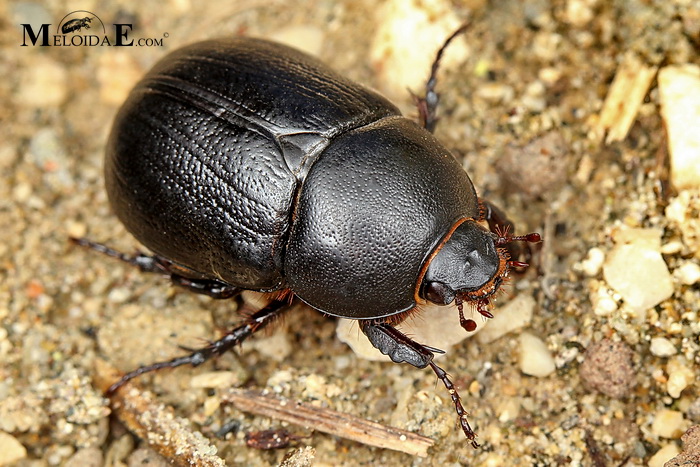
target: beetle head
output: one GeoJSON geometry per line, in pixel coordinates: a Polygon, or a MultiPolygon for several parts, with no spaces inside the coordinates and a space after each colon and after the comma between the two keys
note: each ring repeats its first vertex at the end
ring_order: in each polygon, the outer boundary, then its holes
{"type": "Polygon", "coordinates": [[[488,309],[490,297],[496,293],[508,274],[511,267],[524,267],[528,264],[510,260],[504,245],[512,241],[521,241],[536,242],[540,241],[539,234],[531,234],[520,237],[514,237],[507,234],[497,235],[487,230],[472,219],[467,219],[456,227],[449,238],[441,245],[429,261],[419,291],[421,298],[436,304],[445,305],[455,302],[459,310],[461,326],[468,331],[476,330],[476,322],[464,318],[462,304],[466,302],[474,304],[481,315],[488,318],[494,317],[488,309]]]}

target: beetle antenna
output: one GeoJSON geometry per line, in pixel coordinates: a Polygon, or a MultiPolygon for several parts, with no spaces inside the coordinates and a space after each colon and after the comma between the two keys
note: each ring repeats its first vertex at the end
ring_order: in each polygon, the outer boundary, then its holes
{"type": "Polygon", "coordinates": [[[524,235],[518,236],[514,236],[510,235],[507,227],[503,233],[495,232],[498,237],[495,242],[497,247],[501,247],[507,244],[512,242],[521,241],[531,243],[538,243],[542,241],[540,233],[531,233],[524,235]]]}

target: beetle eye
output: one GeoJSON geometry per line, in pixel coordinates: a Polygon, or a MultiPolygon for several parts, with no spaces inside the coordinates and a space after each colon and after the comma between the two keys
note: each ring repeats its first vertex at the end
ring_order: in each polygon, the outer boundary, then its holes
{"type": "Polygon", "coordinates": [[[424,294],[424,298],[436,304],[446,305],[454,301],[455,294],[449,287],[442,283],[438,282],[429,282],[425,288],[424,294]]]}

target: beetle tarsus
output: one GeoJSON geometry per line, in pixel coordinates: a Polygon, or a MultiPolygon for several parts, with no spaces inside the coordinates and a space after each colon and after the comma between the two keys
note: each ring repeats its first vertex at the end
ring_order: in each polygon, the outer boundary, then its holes
{"type": "Polygon", "coordinates": [[[439,95],[435,90],[437,82],[437,74],[442,57],[446,49],[455,37],[464,32],[469,27],[469,22],[465,23],[448,37],[438,51],[431,67],[431,73],[425,87],[425,93],[424,97],[412,96],[417,107],[419,115],[419,121],[422,127],[432,133],[434,130],[439,119],[437,116],[437,107],[439,103],[439,95]]]}
{"type": "Polygon", "coordinates": [[[480,445],[475,441],[476,435],[468,423],[467,414],[461,403],[461,399],[454,385],[444,370],[433,362],[434,352],[444,352],[416,342],[387,323],[370,320],[360,321],[360,327],[375,348],[384,354],[389,356],[393,362],[398,363],[406,362],[418,368],[423,368],[430,366],[447,389],[453,402],[463,431],[473,447],[476,448],[480,445]]]}
{"type": "Polygon", "coordinates": [[[179,357],[166,361],[143,366],[124,375],[107,389],[107,395],[112,394],[129,381],[143,374],[167,368],[174,368],[184,365],[198,366],[211,358],[221,355],[241,343],[250,336],[277,319],[291,307],[287,300],[273,300],[265,307],[248,318],[245,323],[232,330],[220,339],[200,349],[191,350],[189,355],[179,357]]]}
{"type": "Polygon", "coordinates": [[[454,385],[445,371],[440,367],[431,361],[429,364],[437,376],[442,382],[450,395],[458,415],[461,427],[465,435],[474,449],[478,448],[480,446],[476,440],[477,435],[472,429],[468,421],[468,414],[462,405],[460,396],[454,385]]]}
{"type": "Polygon", "coordinates": [[[174,285],[187,289],[193,292],[206,295],[216,299],[226,299],[233,298],[240,294],[242,289],[214,279],[192,278],[183,275],[184,269],[176,265],[170,261],[158,255],[148,255],[138,252],[133,255],[123,253],[105,245],[83,237],[70,237],[71,242],[77,245],[92,249],[106,255],[120,260],[134,266],[138,267],[140,271],[150,273],[158,273],[169,277],[174,285]]]}

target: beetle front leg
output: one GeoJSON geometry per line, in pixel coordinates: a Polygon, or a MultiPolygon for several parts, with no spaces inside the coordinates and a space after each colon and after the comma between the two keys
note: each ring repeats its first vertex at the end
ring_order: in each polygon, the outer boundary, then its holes
{"type": "Polygon", "coordinates": [[[184,365],[198,366],[210,359],[221,355],[242,342],[256,332],[270,324],[291,308],[290,302],[286,300],[273,300],[266,306],[246,319],[245,323],[237,327],[218,340],[200,349],[192,350],[190,354],[182,357],[178,357],[167,361],[159,362],[141,367],[124,375],[107,390],[107,394],[113,393],[130,380],[147,373],[167,368],[174,368],[184,365]]]}
{"type": "Polygon", "coordinates": [[[434,353],[444,353],[444,351],[415,342],[389,324],[372,320],[361,320],[360,327],[374,347],[378,349],[381,353],[390,357],[394,363],[408,363],[418,368],[423,368],[430,366],[449,392],[459,419],[462,430],[473,447],[476,448],[480,445],[476,442],[476,435],[468,423],[468,414],[462,405],[460,397],[454,385],[445,371],[433,362],[434,353]]]}
{"type": "Polygon", "coordinates": [[[500,208],[486,199],[480,198],[479,200],[481,208],[480,219],[487,222],[490,230],[498,236],[497,246],[504,246],[507,250],[509,255],[513,261],[510,262],[512,266],[521,268],[527,266],[532,257],[532,247],[518,242],[537,243],[541,241],[540,235],[536,233],[532,233],[521,236],[513,236],[514,225],[500,208]],[[525,260],[525,262],[518,261],[522,256],[525,260]]]}
{"type": "Polygon", "coordinates": [[[130,255],[120,252],[100,243],[95,242],[86,238],[79,238],[71,237],[70,240],[75,244],[92,249],[111,257],[116,258],[139,268],[142,272],[157,273],[168,276],[173,284],[196,293],[207,295],[215,299],[226,299],[233,298],[240,294],[242,289],[232,286],[221,281],[201,278],[192,278],[185,275],[185,270],[166,259],[157,255],[148,255],[141,253],[130,255]]]}

